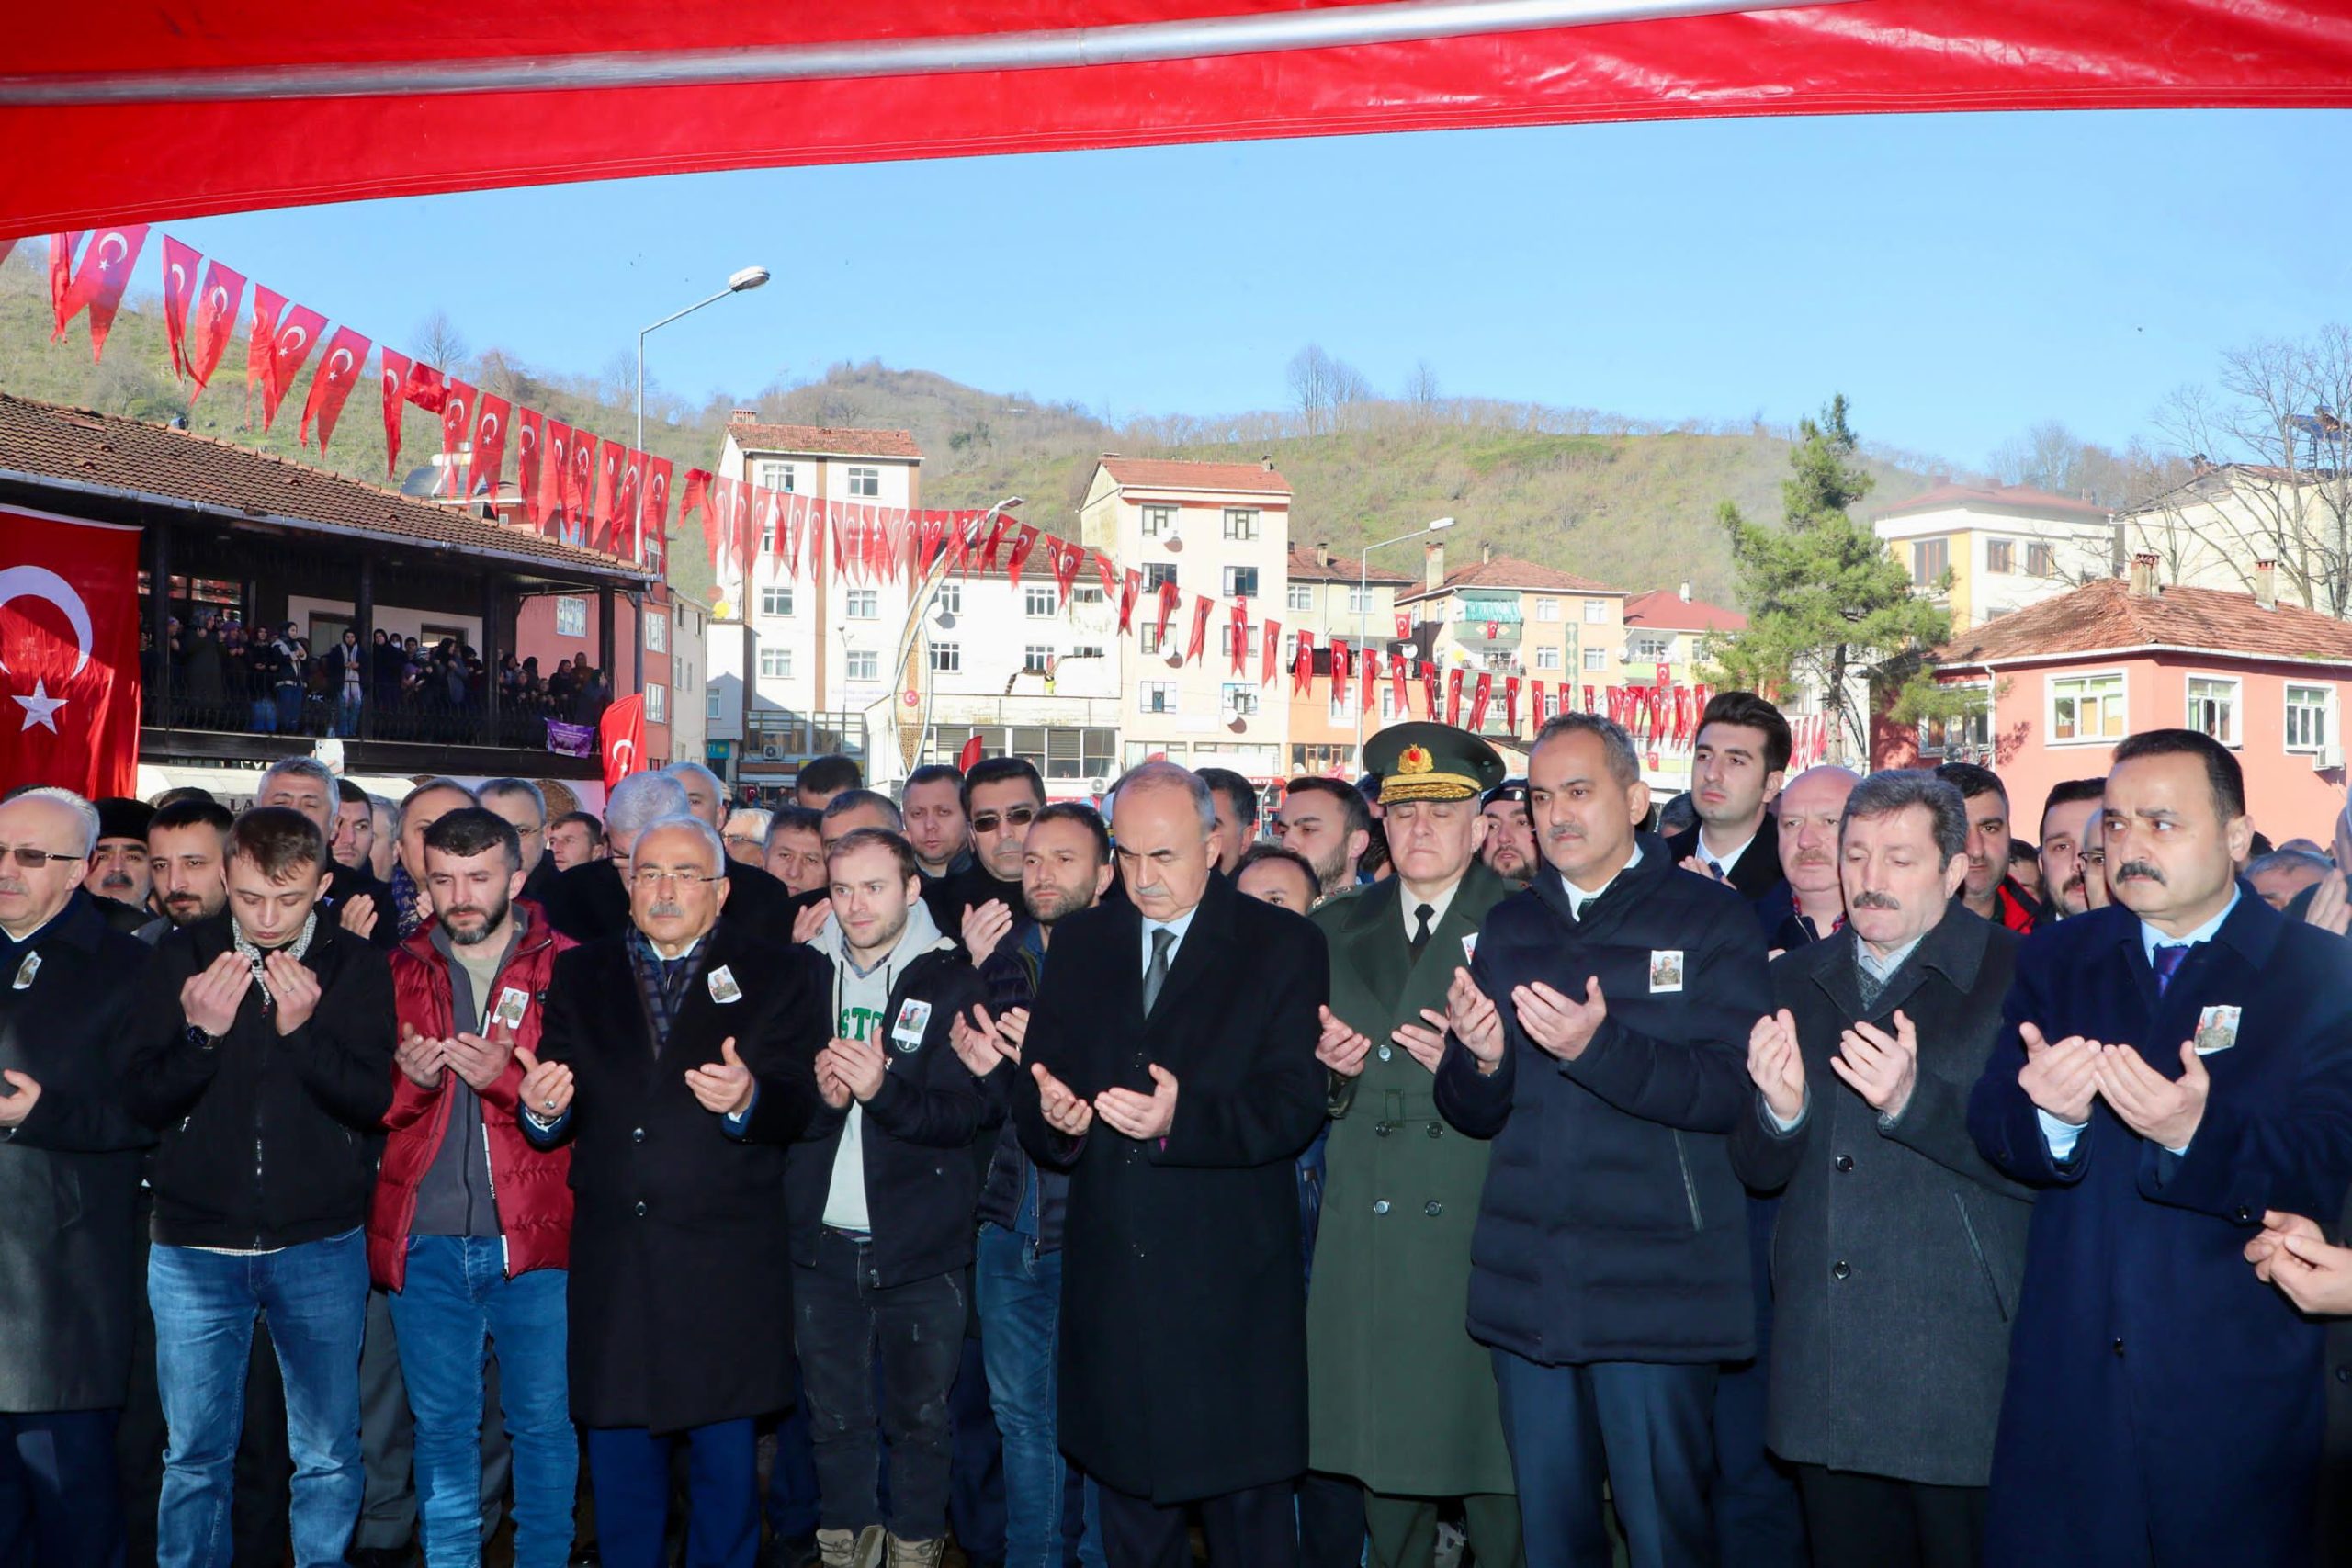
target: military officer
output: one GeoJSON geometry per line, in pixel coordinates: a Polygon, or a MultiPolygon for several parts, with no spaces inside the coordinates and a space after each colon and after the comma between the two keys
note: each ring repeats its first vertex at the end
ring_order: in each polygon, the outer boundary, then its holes
{"type": "Polygon", "coordinates": [[[1439,1500],[1464,1498],[1470,1546],[1483,1568],[1509,1568],[1521,1562],[1520,1520],[1489,1352],[1468,1336],[1464,1319],[1473,1241],[1489,1146],[1444,1124],[1432,1103],[1433,1073],[1444,1045],[1449,989],[1462,986],[1486,912],[1518,890],[1478,857],[1488,826],[1479,798],[1506,771],[1495,749],[1465,730],[1438,723],[1407,723],[1384,729],[1367,742],[1366,763],[1378,773],[1395,875],[1327,901],[1311,916],[1329,942],[1332,979],[1318,1052],[1334,1086],[1326,1186],[1308,1306],[1311,1467],[1363,1483],[1372,1568],[1428,1568],[1433,1560],[1439,1500]]]}

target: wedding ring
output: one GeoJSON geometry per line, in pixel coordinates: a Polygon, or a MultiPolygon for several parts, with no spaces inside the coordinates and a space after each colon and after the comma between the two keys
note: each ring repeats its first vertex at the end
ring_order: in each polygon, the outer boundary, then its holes
{"type": "Polygon", "coordinates": [[[543,1107],[548,1111],[552,1111],[556,1110],[558,1104],[554,1099],[550,1098],[543,1100],[543,1107]]]}

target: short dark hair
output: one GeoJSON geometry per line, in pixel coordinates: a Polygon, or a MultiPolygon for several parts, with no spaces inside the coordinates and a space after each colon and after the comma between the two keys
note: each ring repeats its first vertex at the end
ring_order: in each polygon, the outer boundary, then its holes
{"type": "Polygon", "coordinates": [[[825,856],[829,870],[833,862],[843,855],[876,846],[888,847],[897,859],[903,877],[920,879],[920,864],[910,842],[901,834],[884,829],[857,829],[844,835],[826,850],[825,856]]]}
{"type": "Polygon", "coordinates": [[[2018,835],[2013,836],[2010,846],[2009,858],[2011,862],[2039,862],[2040,845],[2018,835]]]}
{"type": "Polygon", "coordinates": [[[1917,807],[1928,811],[1932,835],[1946,865],[1966,852],[1968,825],[1963,796],[1955,784],[1941,776],[1943,770],[1886,769],[1866,775],[1850,792],[1840,818],[1840,841],[1847,825],[1858,818],[1879,818],[1917,807]]]}
{"type": "Polygon", "coordinates": [[[1936,776],[1955,786],[1960,792],[1963,801],[1976,799],[1989,794],[1998,795],[2006,809],[2008,804],[2007,790],[1999,776],[1990,769],[1975,763],[1956,761],[1943,763],[1934,770],[1936,776]]]}
{"type": "Polygon", "coordinates": [[[1033,820],[1031,829],[1051,822],[1061,821],[1079,822],[1089,829],[1094,840],[1099,864],[1108,863],[1112,855],[1108,830],[1099,811],[1084,802],[1060,802],[1045,807],[1033,820]]]}
{"type": "Polygon", "coordinates": [[[2187,754],[2201,758],[2211,789],[2224,821],[2247,814],[2242,765],[2227,748],[2205,734],[2184,728],[2161,728],[2137,733],[2118,743],[2111,755],[2111,769],[2142,758],[2187,754]]]}
{"type": "Polygon", "coordinates": [[[1194,770],[1198,775],[1213,793],[1223,797],[1238,822],[1245,826],[1254,826],[1260,819],[1260,807],[1256,789],[1246,777],[1231,770],[1219,767],[1209,767],[1194,770]]]}
{"type": "Polygon", "coordinates": [[[1271,842],[1254,844],[1243,853],[1235,866],[1234,878],[1237,882],[1241,874],[1255,865],[1272,861],[1285,863],[1295,869],[1307,885],[1309,905],[1321,897],[1321,884],[1311,863],[1299,852],[1271,842]]]}
{"type": "Polygon", "coordinates": [[[1793,751],[1791,727],[1777,706],[1756,694],[1744,691],[1726,691],[1714,694],[1706,704],[1693,735],[1702,735],[1709,724],[1721,723],[1758,729],[1765,736],[1763,762],[1767,773],[1785,773],[1793,751]]]}
{"type": "Polygon", "coordinates": [[[518,830],[503,818],[481,807],[470,807],[448,813],[435,820],[426,830],[423,841],[427,850],[465,857],[479,855],[496,846],[503,849],[511,868],[520,869],[521,858],[518,830]]]}
{"type": "Polygon", "coordinates": [[[820,836],[823,813],[815,808],[792,804],[773,808],[765,840],[772,843],[778,831],[800,831],[820,836]]]}
{"type": "Polygon", "coordinates": [[[272,883],[290,880],[304,870],[320,868],[327,859],[327,844],[317,825],[310,818],[288,807],[256,807],[235,820],[225,848],[224,859],[248,858],[272,883]]]}
{"type": "Polygon", "coordinates": [[[604,824],[595,815],[583,810],[573,810],[556,817],[547,826],[548,830],[570,824],[577,824],[586,828],[593,838],[601,839],[604,832],[604,824]]]}
{"type": "Polygon", "coordinates": [[[369,804],[372,798],[366,790],[348,777],[337,777],[336,784],[339,805],[369,804]]]}
{"type": "Polygon", "coordinates": [[[1349,782],[1315,774],[1306,774],[1290,780],[1285,788],[1285,798],[1301,792],[1324,794],[1341,804],[1345,816],[1345,830],[1370,832],[1372,821],[1369,807],[1359,791],[1349,782]]]}
{"type": "Polygon", "coordinates": [[[149,831],[171,830],[200,826],[211,827],[225,835],[234,828],[235,818],[228,809],[208,795],[202,798],[183,795],[158,807],[149,825],[149,831]]]}
{"type": "Polygon", "coordinates": [[[962,803],[968,816],[973,791],[977,786],[1019,779],[1027,782],[1040,807],[1046,803],[1046,793],[1041,777],[1034,764],[1020,757],[1006,756],[982,759],[963,775],[961,792],[962,803]]]}
{"type": "Polygon", "coordinates": [[[875,807],[880,809],[894,828],[903,829],[903,816],[898,805],[884,795],[860,787],[845,790],[832,797],[820,814],[820,820],[830,820],[865,807],[875,807]]]}
{"type": "Polygon", "coordinates": [[[2101,799],[2105,790],[2105,780],[2102,776],[2065,781],[2052,787],[2046,798],[2038,831],[2046,834],[2047,818],[2051,811],[2060,807],[2101,799]]]}
{"type": "Polygon", "coordinates": [[[901,788],[901,799],[915,787],[943,782],[954,784],[957,786],[960,801],[963,772],[954,764],[935,762],[920,766],[909,774],[901,788]]]}
{"type": "Polygon", "coordinates": [[[815,758],[803,764],[796,776],[795,789],[824,794],[864,787],[863,773],[856,761],[846,756],[831,754],[815,758]]]}
{"type": "Polygon", "coordinates": [[[205,802],[214,802],[218,799],[210,791],[200,786],[177,786],[159,794],[152,803],[159,812],[167,807],[185,800],[196,800],[205,802]]]}
{"type": "Polygon", "coordinates": [[[1591,734],[1603,747],[1605,767],[1618,785],[1628,789],[1641,782],[1641,757],[1624,726],[1604,716],[1570,710],[1555,713],[1540,728],[1529,753],[1531,761],[1534,752],[1550,740],[1570,734],[1591,734]]]}

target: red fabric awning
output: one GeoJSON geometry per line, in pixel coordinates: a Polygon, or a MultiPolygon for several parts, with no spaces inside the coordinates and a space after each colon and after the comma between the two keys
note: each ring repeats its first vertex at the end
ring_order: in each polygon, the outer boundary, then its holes
{"type": "Polygon", "coordinates": [[[1864,0],[1775,10],[1037,69],[945,69],[652,87],[633,83],[691,52],[919,43],[984,46],[992,37],[1204,19],[1366,17],[1396,7],[1278,0],[867,0],[854,6],[699,0],[533,0],[480,8],[401,0],[321,6],[316,0],[135,0],[115,7],[28,6],[0,61],[0,235],[300,204],[693,171],[1210,141],[1567,122],[1777,114],[2203,107],[2323,107],[2352,105],[2352,7],[2220,0],[1864,0]],[[533,91],[405,88],[400,73],[423,65],[526,65],[552,80],[591,51],[611,84],[533,91]],[[256,91],[250,73],[321,66],[388,75],[349,96],[217,97],[207,82],[256,91]],[[166,99],[147,73],[184,73],[166,99]],[[128,83],[148,101],[105,101],[128,83]]]}

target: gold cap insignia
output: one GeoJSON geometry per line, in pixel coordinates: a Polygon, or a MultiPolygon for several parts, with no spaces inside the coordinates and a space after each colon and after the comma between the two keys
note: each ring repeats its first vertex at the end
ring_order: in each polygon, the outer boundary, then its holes
{"type": "Polygon", "coordinates": [[[1422,774],[1434,771],[1435,760],[1430,750],[1419,745],[1411,745],[1403,749],[1398,757],[1397,771],[1404,774],[1422,774]]]}

